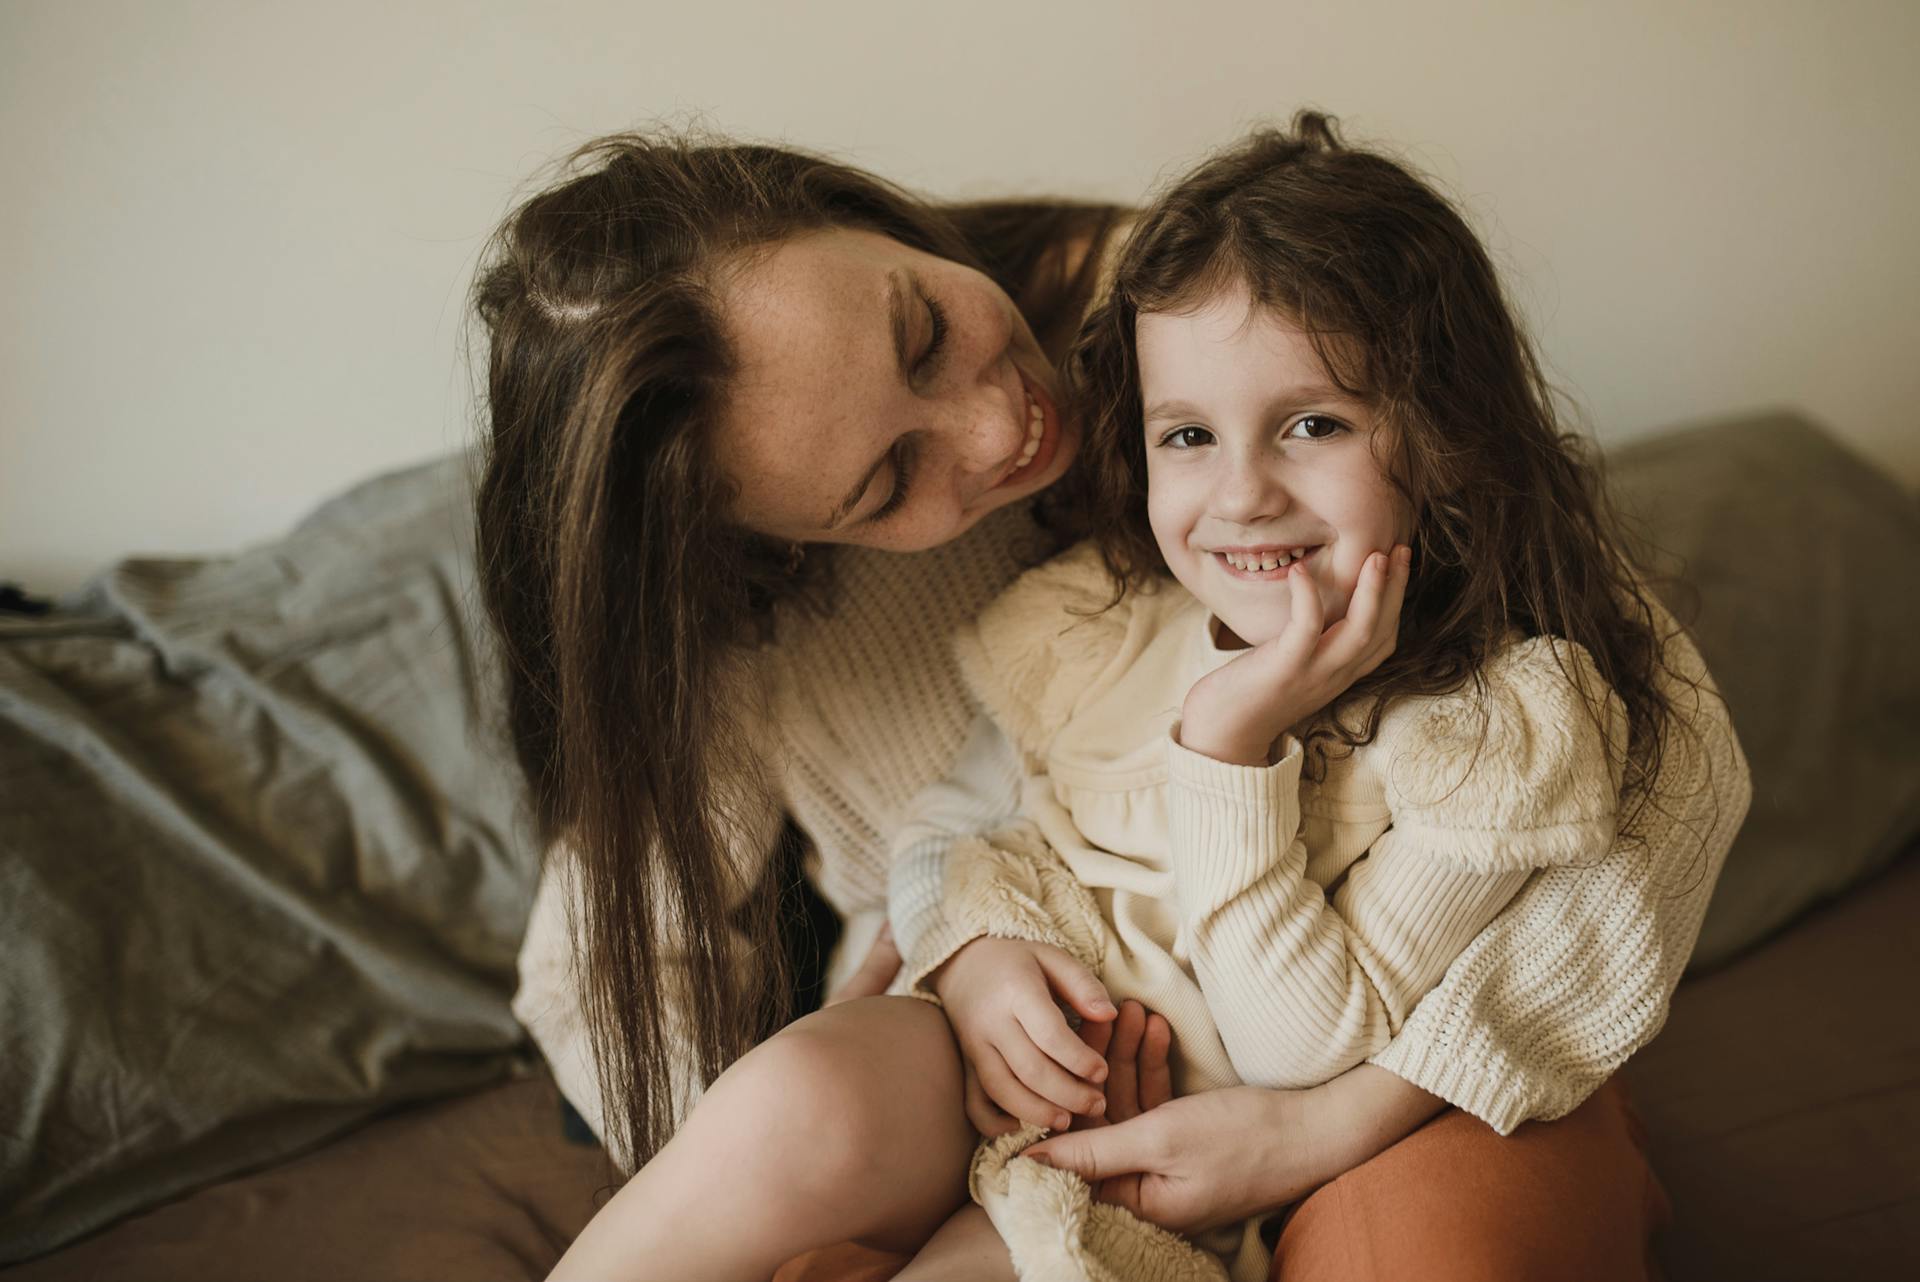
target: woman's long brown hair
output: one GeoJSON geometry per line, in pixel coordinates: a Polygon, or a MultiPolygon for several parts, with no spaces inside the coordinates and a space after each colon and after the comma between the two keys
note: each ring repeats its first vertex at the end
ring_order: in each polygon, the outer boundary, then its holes
{"type": "MultiPolygon", "coordinates": [[[[1608,744],[1625,778],[1624,835],[1653,795],[1666,733],[1676,725],[1657,614],[1624,545],[1587,442],[1558,424],[1551,389],[1478,240],[1445,198],[1395,160],[1344,145],[1327,116],[1302,111],[1287,131],[1259,130],[1178,180],[1142,214],[1117,265],[1113,288],[1087,323],[1068,363],[1071,381],[1084,402],[1088,436],[1076,485],[1118,591],[1168,573],[1146,518],[1146,454],[1134,332],[1139,314],[1183,312],[1234,284],[1308,334],[1330,375],[1346,392],[1372,403],[1384,427],[1382,464],[1415,512],[1414,561],[1395,653],[1347,692],[1307,734],[1317,766],[1330,748],[1370,741],[1390,698],[1451,691],[1473,681],[1514,630],[1578,642],[1627,711],[1628,741],[1608,744]]],[[[1603,700],[1556,651],[1606,735],[1603,700]]]]}
{"type": "MultiPolygon", "coordinates": [[[[509,729],[543,839],[565,843],[581,885],[576,958],[610,1151],[637,1168],[671,1135],[676,1075],[710,1081],[786,1014],[773,900],[749,896],[740,875],[740,845],[765,788],[740,745],[736,679],[752,645],[769,637],[775,606],[802,589],[785,549],[771,547],[726,519],[727,487],[709,461],[709,432],[736,365],[712,288],[716,270],[748,248],[823,227],[865,228],[986,271],[1008,290],[1056,359],[1086,303],[1098,255],[1070,270],[1068,244],[1099,243],[1120,212],[1112,206],[1036,201],[936,207],[851,167],[787,149],[660,133],[605,137],[573,155],[568,177],[519,205],[494,236],[472,296],[488,336],[486,450],[477,499],[478,560],[483,596],[507,673],[509,729]]],[[[817,579],[827,557],[808,555],[807,576],[817,579]]]]}

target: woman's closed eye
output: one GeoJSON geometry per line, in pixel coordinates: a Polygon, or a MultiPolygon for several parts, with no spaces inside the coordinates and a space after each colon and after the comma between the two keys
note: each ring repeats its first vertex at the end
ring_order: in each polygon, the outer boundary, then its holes
{"type": "Polygon", "coordinates": [[[916,378],[923,378],[931,374],[945,348],[949,330],[947,316],[943,307],[929,295],[921,294],[928,312],[930,332],[929,342],[919,358],[914,364],[913,371],[916,378]]]}
{"type": "Polygon", "coordinates": [[[893,448],[892,488],[888,498],[869,515],[864,523],[871,524],[882,522],[896,513],[904,506],[908,493],[911,468],[915,452],[914,437],[903,435],[893,448]]]}

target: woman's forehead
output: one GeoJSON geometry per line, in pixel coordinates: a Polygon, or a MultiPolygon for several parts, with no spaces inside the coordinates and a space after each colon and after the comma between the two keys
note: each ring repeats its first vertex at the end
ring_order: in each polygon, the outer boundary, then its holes
{"type": "Polygon", "coordinates": [[[722,312],[738,365],[716,432],[715,459],[734,486],[743,518],[757,529],[804,532],[820,528],[848,488],[885,448],[885,410],[897,371],[889,305],[893,272],[914,253],[905,246],[874,233],[836,229],[792,238],[744,262],[720,288],[722,312]]]}
{"type": "Polygon", "coordinates": [[[738,376],[745,382],[777,382],[793,376],[830,378],[837,362],[883,350],[888,339],[887,312],[891,272],[907,247],[875,233],[837,229],[808,233],[756,251],[727,276],[719,291],[722,315],[739,364],[738,376]]]}

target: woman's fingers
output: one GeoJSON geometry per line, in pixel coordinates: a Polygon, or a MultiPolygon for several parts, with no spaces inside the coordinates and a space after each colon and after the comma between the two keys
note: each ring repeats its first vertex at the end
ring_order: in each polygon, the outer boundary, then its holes
{"type": "Polygon", "coordinates": [[[1113,1021],[1083,1021],[1076,1031],[1076,1036],[1090,1049],[1100,1056],[1104,1067],[1108,1050],[1111,1043],[1114,1026],[1113,1021]]]}
{"type": "MultiPolygon", "coordinates": [[[[1117,1123],[1099,1129],[1053,1136],[1025,1150],[1023,1155],[1051,1166],[1074,1171],[1090,1182],[1110,1180],[1133,1173],[1158,1171],[1165,1159],[1164,1128],[1158,1118],[1140,1117],[1125,1125],[1117,1123]]],[[[1110,1185],[1106,1191],[1110,1197],[1116,1190],[1110,1185]]]]}
{"type": "Polygon", "coordinates": [[[1144,1009],[1137,1001],[1129,1000],[1121,1004],[1107,1055],[1109,1078],[1106,1084],[1106,1115],[1110,1122],[1120,1122],[1136,1116],[1140,1112],[1138,1065],[1139,1050],[1147,1020],[1144,1009]]]}
{"type": "Polygon", "coordinates": [[[1138,1060],[1138,1095],[1140,1112],[1145,1112],[1170,1101],[1173,1097],[1170,1068],[1171,1030],[1169,1022],[1162,1016],[1153,1013],[1146,1019],[1138,1060]]]}

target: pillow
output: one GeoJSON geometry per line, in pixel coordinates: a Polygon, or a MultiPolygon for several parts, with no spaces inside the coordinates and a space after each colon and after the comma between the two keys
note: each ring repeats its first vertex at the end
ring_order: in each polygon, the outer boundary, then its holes
{"type": "Polygon", "coordinates": [[[509,1009],[517,945],[532,897],[538,858],[520,823],[522,788],[500,742],[472,599],[469,465],[455,457],[369,482],[325,505],[283,540],[229,558],[124,561],[44,617],[0,620],[0,1028],[0,1263],[32,1256],[163,1198],[310,1147],[397,1103],[467,1089],[515,1071],[523,1036],[509,1009]]]}
{"type": "Polygon", "coordinates": [[[1727,703],[1752,773],[1752,805],[1718,882],[1692,962],[1696,969],[1720,964],[1885,865],[1920,832],[1920,609],[1920,507],[1913,495],[1803,418],[1784,413],[1722,422],[1635,441],[1609,452],[1609,482],[1617,502],[1662,551],[1679,558],[1682,583],[1660,593],[1694,637],[1727,703]]]}

